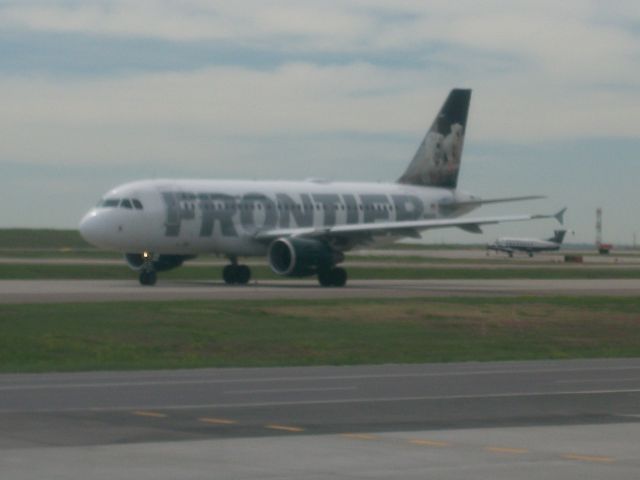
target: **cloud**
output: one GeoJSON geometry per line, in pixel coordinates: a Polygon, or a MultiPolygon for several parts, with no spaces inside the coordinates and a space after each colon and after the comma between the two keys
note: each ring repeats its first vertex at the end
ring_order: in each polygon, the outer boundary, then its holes
{"type": "MultiPolygon", "coordinates": [[[[377,49],[407,49],[431,40],[458,42],[469,47],[479,45],[505,50],[518,46],[535,44],[549,36],[551,40],[564,34],[569,40],[572,35],[562,26],[574,24],[600,28],[627,28],[640,20],[640,15],[633,1],[621,1],[607,4],[605,9],[598,1],[569,0],[560,2],[545,0],[536,2],[524,1],[397,1],[375,0],[367,2],[332,0],[321,2],[306,0],[286,0],[278,1],[246,0],[239,2],[200,0],[111,0],[54,2],[46,1],[17,1],[5,3],[0,9],[2,25],[38,31],[69,32],[118,36],[158,38],[179,41],[228,39],[241,43],[267,43],[271,48],[363,51],[377,49]]],[[[601,33],[596,30],[590,37],[595,40],[601,33]]]]}
{"type": "MultiPolygon", "coordinates": [[[[638,76],[638,61],[640,57],[639,34],[640,15],[632,1],[616,2],[603,7],[600,2],[571,0],[565,2],[491,1],[486,2],[408,1],[389,2],[376,0],[367,3],[330,0],[321,3],[301,0],[269,1],[247,0],[242,2],[187,0],[179,2],[172,0],[115,0],[111,1],[43,2],[9,2],[0,8],[0,24],[10,29],[121,38],[147,38],[182,43],[222,42],[229,48],[312,55],[320,53],[372,57],[383,55],[402,55],[406,65],[424,66],[424,60],[433,61],[433,50],[443,52],[438,59],[441,67],[456,68],[479,57],[486,60],[491,57],[517,59],[515,65],[520,71],[524,66],[531,73],[538,73],[565,85],[610,82],[632,83],[638,76]]],[[[504,61],[502,67],[508,69],[509,63],[504,61]]]]}
{"type": "Polygon", "coordinates": [[[74,2],[53,5],[49,2],[15,2],[5,5],[1,10],[4,25],[22,27],[36,31],[67,32],[121,36],[158,38],[177,41],[212,40],[232,39],[239,42],[290,41],[294,38],[305,39],[312,44],[317,41],[316,48],[334,48],[341,42],[356,38],[373,29],[367,14],[352,12],[350,7],[340,8],[330,2],[324,5],[311,2],[266,2],[258,1],[236,2],[183,1],[115,0],[114,1],[74,2]]]}
{"type": "MultiPolygon", "coordinates": [[[[640,116],[640,14],[635,1],[604,2],[576,0],[558,1],[386,0],[264,1],[160,0],[66,1],[20,0],[0,4],[0,132],[0,162],[64,172],[55,188],[81,182],[85,201],[93,203],[95,192],[132,177],[206,174],[212,177],[298,178],[310,175],[371,180],[395,178],[414,151],[449,89],[454,86],[474,88],[462,181],[482,193],[505,192],[504,178],[487,169],[488,160],[509,178],[509,191],[539,192],[540,177],[554,177],[556,190],[577,177],[571,195],[585,204],[580,191],[593,192],[593,173],[580,168],[584,154],[554,150],[558,144],[592,138],[638,139],[637,120],[640,116]],[[521,150],[540,152],[549,170],[536,175],[542,166],[521,150]],[[483,145],[515,146],[480,155],[483,145]],[[551,150],[538,150],[539,145],[552,145],[551,150]]],[[[35,184],[15,168],[2,170],[17,198],[24,191],[50,205],[42,192],[51,178],[44,174],[35,184]]],[[[600,157],[627,158],[634,149],[612,140],[610,155],[602,152],[590,165],[597,165],[600,157]]],[[[22,221],[22,213],[5,212],[13,222],[22,221]]],[[[81,212],[75,206],[70,225],[81,212]]],[[[59,219],[68,214],[68,208],[60,209],[59,219]]],[[[48,222],[49,213],[35,222],[48,222]]]]}
{"type": "Polygon", "coordinates": [[[165,63],[154,53],[154,62],[165,68],[89,77],[43,72],[38,76],[7,72],[0,79],[0,126],[8,139],[0,145],[0,157],[33,161],[101,161],[134,157],[144,161],[153,151],[202,159],[211,146],[201,138],[301,135],[323,135],[328,133],[395,134],[420,137],[451,86],[469,86],[475,89],[469,135],[474,140],[516,142],[586,136],[636,136],[639,99],[640,57],[638,34],[627,26],[634,17],[624,1],[604,11],[597,2],[490,2],[398,1],[391,6],[386,2],[279,2],[139,1],[121,0],[106,2],[10,2],[0,8],[0,23],[15,29],[83,34],[99,44],[96,35],[123,39],[110,49],[127,50],[126,38],[150,37],[182,45],[180,60],[189,57],[189,47],[230,41],[240,58],[253,48],[281,53],[273,64],[256,66],[257,49],[241,65],[217,64],[204,65],[202,50],[192,69],[170,69],[177,51],[169,49],[165,63]],[[316,61],[316,52],[339,52],[341,63],[316,61]],[[377,61],[382,54],[404,59],[392,64],[377,61]],[[628,14],[627,23],[616,21],[616,8],[628,14]],[[288,59],[287,52],[296,52],[295,59],[288,59]]]}
{"type": "MultiPolygon", "coordinates": [[[[212,142],[201,139],[300,136],[353,133],[366,134],[394,134],[421,138],[451,86],[457,84],[456,73],[437,76],[428,71],[403,70],[358,63],[340,66],[323,66],[299,63],[284,65],[273,70],[261,71],[237,67],[215,67],[179,73],[142,73],[129,76],[92,79],[0,78],[0,126],[4,139],[0,146],[0,158],[26,161],[59,162],[147,161],[159,158],[206,159],[212,142]]],[[[535,86],[529,76],[513,74],[499,82],[489,77],[476,80],[469,130],[471,141],[502,141],[507,143],[587,136],[636,136],[640,92],[617,91],[567,90],[542,82],[535,86]]]]}

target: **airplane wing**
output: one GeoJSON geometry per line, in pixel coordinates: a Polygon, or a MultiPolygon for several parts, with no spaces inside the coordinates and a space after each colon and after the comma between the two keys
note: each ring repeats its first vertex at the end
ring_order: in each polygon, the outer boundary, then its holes
{"type": "Polygon", "coordinates": [[[444,203],[443,206],[451,207],[466,206],[472,206],[477,207],[489,204],[510,202],[523,201],[542,199],[546,198],[545,196],[537,195],[528,195],[530,196],[508,197],[497,198],[483,199],[479,198],[468,200],[455,201],[448,203],[444,203]]]}
{"type": "Polygon", "coordinates": [[[505,216],[469,218],[437,219],[431,219],[404,221],[339,225],[327,227],[289,228],[273,229],[256,233],[255,239],[262,241],[270,241],[276,238],[285,237],[328,238],[348,238],[352,237],[355,239],[380,235],[396,235],[412,237],[416,237],[421,230],[457,227],[473,233],[481,233],[481,226],[493,224],[549,218],[554,218],[561,221],[563,211],[556,214],[546,215],[533,215],[529,214],[505,216]]]}

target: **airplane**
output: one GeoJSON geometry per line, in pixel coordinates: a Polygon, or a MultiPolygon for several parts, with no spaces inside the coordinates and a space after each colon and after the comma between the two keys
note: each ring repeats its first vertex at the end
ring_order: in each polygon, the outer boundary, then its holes
{"type": "Polygon", "coordinates": [[[471,89],[452,89],[404,173],[393,183],[336,182],[320,179],[301,181],[200,180],[156,179],[127,183],[110,190],[82,219],[79,226],[80,233],[91,245],[123,253],[128,266],[139,272],[140,285],[156,284],[157,273],[175,268],[200,254],[222,254],[231,261],[222,271],[224,283],[243,285],[250,281],[251,272],[248,266],[238,263],[238,257],[266,256],[272,271],[281,276],[295,277],[316,276],[321,286],[343,287],[347,281],[347,271],[338,266],[345,258],[344,253],[354,248],[392,242],[405,237],[419,238],[422,230],[456,227],[472,233],[480,233],[483,225],[557,217],[553,215],[531,214],[470,218],[458,218],[485,204],[543,198],[539,196],[484,199],[456,189],[471,94],[471,89]]]}
{"type": "MultiPolygon", "coordinates": [[[[541,239],[529,238],[503,237],[498,238],[495,242],[487,246],[487,250],[493,250],[497,252],[506,252],[511,258],[516,251],[526,252],[531,258],[535,252],[554,251],[559,250],[566,234],[566,230],[555,230],[553,237],[545,240],[541,239]]],[[[558,213],[561,218],[565,209],[558,213]]]]}

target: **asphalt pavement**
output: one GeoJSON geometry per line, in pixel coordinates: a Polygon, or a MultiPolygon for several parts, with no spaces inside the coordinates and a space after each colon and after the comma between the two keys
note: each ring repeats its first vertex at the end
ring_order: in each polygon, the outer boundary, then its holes
{"type": "Polygon", "coordinates": [[[638,478],[640,460],[640,359],[620,359],[337,367],[286,368],[0,375],[0,472],[3,478],[148,478],[153,480],[176,478],[516,478],[638,478]]]}

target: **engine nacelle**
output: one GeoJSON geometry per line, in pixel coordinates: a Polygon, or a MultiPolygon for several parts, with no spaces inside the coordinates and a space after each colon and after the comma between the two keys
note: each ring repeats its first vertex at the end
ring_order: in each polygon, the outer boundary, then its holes
{"type": "MultiPolygon", "coordinates": [[[[181,255],[160,255],[156,257],[153,257],[151,261],[154,271],[158,272],[170,270],[181,266],[185,260],[195,258],[195,256],[181,255]]],[[[149,261],[143,254],[133,253],[126,253],[125,258],[127,263],[131,269],[138,271],[142,269],[145,263],[149,261]]]]}
{"type": "Polygon", "coordinates": [[[285,237],[274,240],[271,244],[268,252],[268,258],[271,269],[278,275],[299,277],[313,275],[321,268],[329,268],[339,262],[344,258],[342,254],[333,250],[326,244],[317,240],[300,238],[288,238],[285,237]]]}

